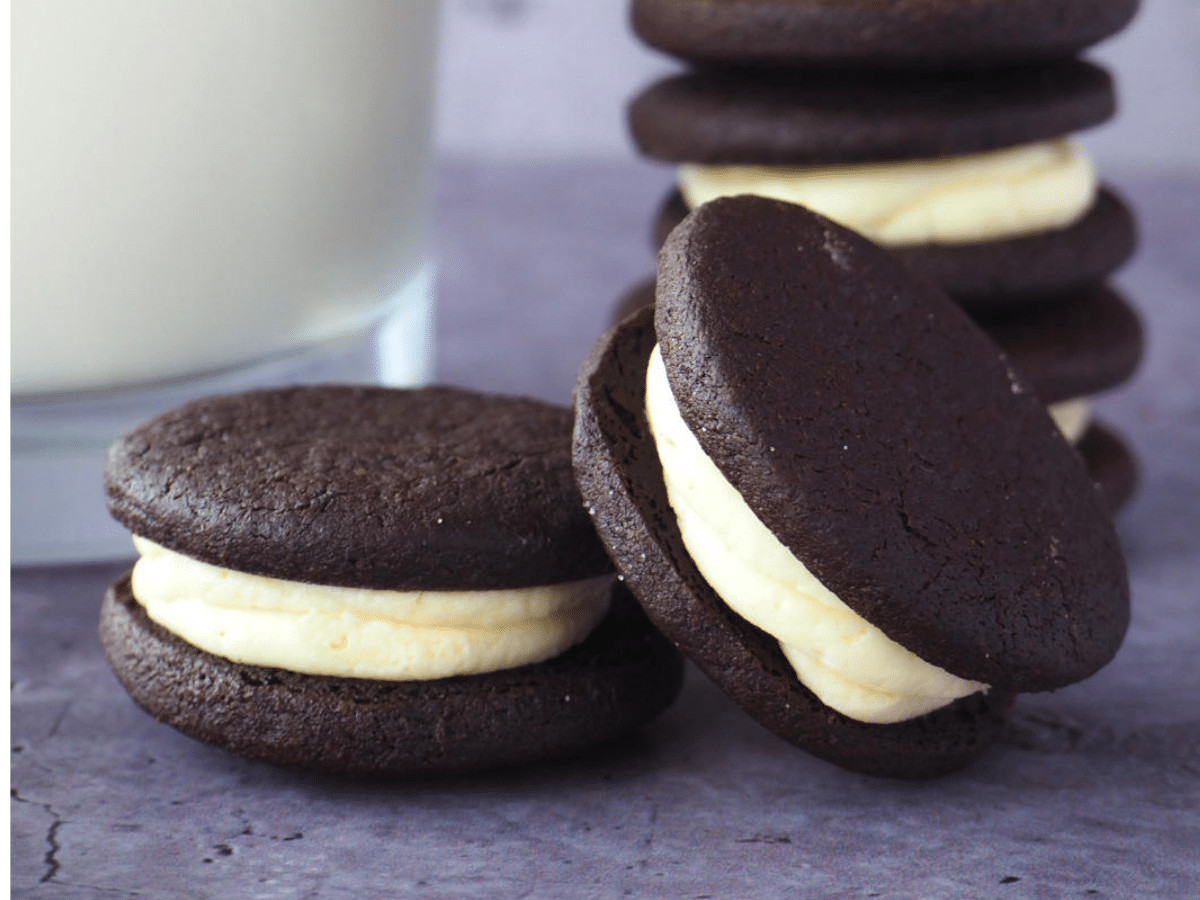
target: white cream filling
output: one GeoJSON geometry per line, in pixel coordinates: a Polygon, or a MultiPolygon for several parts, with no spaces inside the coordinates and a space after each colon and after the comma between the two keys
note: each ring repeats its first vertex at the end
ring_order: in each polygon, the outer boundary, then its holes
{"type": "Polygon", "coordinates": [[[142,537],[133,537],[140,556],[132,575],[133,594],[151,619],[195,647],[236,662],[280,668],[301,673],[392,680],[421,680],[494,671],[547,660],[584,639],[607,613],[612,575],[563,584],[494,591],[388,591],[305,584],[223,569],[168,550],[142,537]]]}
{"type": "Polygon", "coordinates": [[[816,578],[771,532],[757,517],[704,451],[681,417],[670,388],[657,346],[651,355],[646,384],[646,415],[661,459],[668,499],[675,513],[684,544],[702,576],[731,609],[778,640],[798,679],[828,706],[856,720],[872,723],[890,723],[916,717],[988,687],[957,677],[917,657],[856,614],[816,578]]]}
{"type": "Polygon", "coordinates": [[[857,165],[790,167],[680,165],[677,183],[688,207],[693,208],[718,197],[751,193],[803,205],[887,247],[931,243],[964,243],[1007,238],[1065,227],[1079,220],[1094,203],[1097,189],[1093,165],[1084,151],[1068,138],[978,154],[947,158],[857,165]]]}
{"type": "Polygon", "coordinates": [[[1091,408],[1087,398],[1075,398],[1048,405],[1048,410],[1052,419],[1069,443],[1077,445],[1089,427],[1091,420],[1091,408]]]}

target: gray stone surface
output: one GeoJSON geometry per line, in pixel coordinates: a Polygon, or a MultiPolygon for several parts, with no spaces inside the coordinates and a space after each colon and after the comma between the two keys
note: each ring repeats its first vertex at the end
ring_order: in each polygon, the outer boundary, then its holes
{"type": "MultiPolygon", "coordinates": [[[[1022,697],[1002,744],[969,771],[928,784],[896,783],[854,775],[807,757],[763,731],[693,671],[679,703],[641,735],[582,759],[474,778],[403,784],[361,784],[280,771],[206,747],[154,722],[128,700],[100,656],[94,632],[99,599],[116,566],[16,570],[12,578],[12,895],[33,898],[152,897],[757,897],[906,898],[1191,897],[1200,881],[1200,528],[1200,248],[1195,229],[1200,183],[1161,180],[1123,184],[1143,221],[1144,249],[1119,278],[1145,315],[1151,351],[1138,379],[1099,402],[1100,413],[1128,434],[1144,462],[1141,492],[1118,521],[1133,581],[1134,622],[1118,659],[1091,680],[1052,694],[1022,697]]],[[[445,381],[566,400],[579,358],[606,322],[617,294],[652,267],[647,223],[669,177],[663,169],[622,163],[541,166],[445,164],[440,175],[441,373],[445,381]]]]}

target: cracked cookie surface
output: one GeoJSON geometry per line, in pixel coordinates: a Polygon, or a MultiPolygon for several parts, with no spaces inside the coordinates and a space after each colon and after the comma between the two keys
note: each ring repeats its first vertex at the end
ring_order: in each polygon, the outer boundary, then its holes
{"type": "Polygon", "coordinates": [[[209,398],[170,411],[131,432],[109,450],[105,481],[111,514],[133,532],[167,548],[224,568],[296,581],[364,588],[483,590],[568,581],[604,573],[611,568],[580,505],[569,467],[570,410],[549,403],[442,387],[406,391],[375,387],[308,386],[209,398]]]}

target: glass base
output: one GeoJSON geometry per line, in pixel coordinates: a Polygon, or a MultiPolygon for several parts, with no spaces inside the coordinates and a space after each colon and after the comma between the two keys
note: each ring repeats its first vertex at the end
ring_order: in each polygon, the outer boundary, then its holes
{"type": "Polygon", "coordinates": [[[427,265],[386,307],[384,315],[356,334],[260,360],[249,365],[212,374],[137,388],[11,402],[11,560],[14,565],[73,563],[134,557],[128,532],[108,516],[103,486],[105,451],[115,439],[152,416],[199,397],[297,383],[382,383],[394,386],[415,386],[428,383],[434,371],[433,270],[427,265]]]}

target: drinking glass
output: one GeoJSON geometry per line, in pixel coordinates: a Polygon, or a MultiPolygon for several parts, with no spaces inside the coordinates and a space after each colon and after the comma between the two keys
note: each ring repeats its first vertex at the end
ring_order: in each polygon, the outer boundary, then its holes
{"type": "Polygon", "coordinates": [[[11,312],[12,550],[14,563],[64,562],[132,555],[128,536],[106,516],[102,485],[104,449],[118,435],[154,413],[202,395],[314,380],[423,384],[432,372],[433,277],[429,255],[429,148],[438,9],[434,0],[16,0],[11,9],[11,312]]]}

